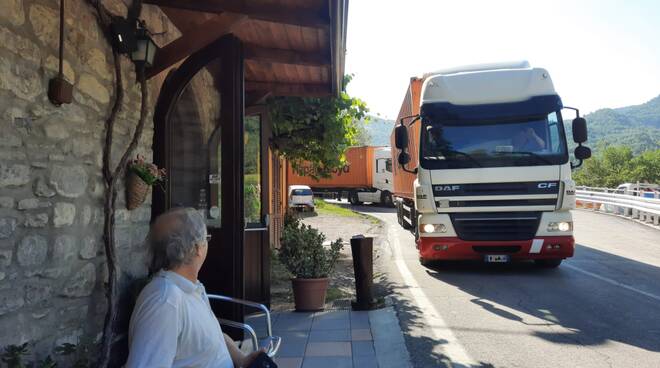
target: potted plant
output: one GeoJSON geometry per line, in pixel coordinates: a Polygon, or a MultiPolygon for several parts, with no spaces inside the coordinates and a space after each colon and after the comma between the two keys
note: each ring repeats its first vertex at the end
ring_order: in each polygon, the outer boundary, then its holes
{"type": "Polygon", "coordinates": [[[281,240],[281,248],[279,252],[279,258],[282,263],[293,276],[292,283],[296,311],[318,311],[324,308],[326,294],[329,282],[329,277],[332,272],[339,257],[343,244],[341,238],[333,242],[327,247],[323,245],[325,235],[308,225],[302,224],[300,220],[292,216],[286,217],[281,240]]]}
{"type": "Polygon", "coordinates": [[[152,186],[158,183],[162,183],[165,179],[166,173],[164,169],[159,169],[155,164],[146,162],[143,156],[137,154],[137,158],[131,161],[128,165],[128,176],[126,182],[127,209],[132,210],[139,207],[145,200],[151,187],[152,186]]]}

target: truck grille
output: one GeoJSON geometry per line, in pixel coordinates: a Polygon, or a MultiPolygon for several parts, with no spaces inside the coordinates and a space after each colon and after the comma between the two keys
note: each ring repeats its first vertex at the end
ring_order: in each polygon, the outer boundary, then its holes
{"type": "Polygon", "coordinates": [[[560,185],[559,181],[542,181],[540,182],[520,182],[498,183],[482,183],[460,184],[433,184],[433,190],[434,196],[438,197],[451,196],[482,196],[505,195],[520,195],[543,194],[558,194],[560,185]]]}
{"type": "Polygon", "coordinates": [[[532,239],[535,235],[540,221],[541,216],[541,212],[499,212],[497,213],[451,213],[450,217],[455,230],[459,238],[463,240],[473,241],[526,240],[532,239]]]}

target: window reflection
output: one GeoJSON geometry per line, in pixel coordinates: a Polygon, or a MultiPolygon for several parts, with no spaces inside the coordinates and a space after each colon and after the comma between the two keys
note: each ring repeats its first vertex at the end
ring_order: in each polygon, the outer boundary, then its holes
{"type": "Polygon", "coordinates": [[[169,142],[170,146],[170,165],[169,172],[171,205],[197,208],[207,220],[209,226],[220,227],[220,162],[220,103],[219,82],[216,77],[220,62],[214,61],[196,74],[185,88],[170,112],[169,142]]]}

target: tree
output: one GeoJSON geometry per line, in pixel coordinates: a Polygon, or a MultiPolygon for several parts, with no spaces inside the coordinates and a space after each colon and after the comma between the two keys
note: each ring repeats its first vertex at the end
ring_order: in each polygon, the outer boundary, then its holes
{"type": "Polygon", "coordinates": [[[602,149],[602,153],[584,162],[584,167],[575,173],[574,177],[578,185],[613,188],[622,183],[631,182],[635,182],[660,183],[660,150],[646,151],[635,157],[633,156],[631,148],[626,146],[610,146],[602,149]]]}
{"type": "Polygon", "coordinates": [[[632,174],[632,161],[633,157],[632,150],[628,147],[618,146],[609,146],[604,149],[600,155],[586,160],[582,169],[575,173],[574,177],[577,184],[581,185],[597,187],[615,187],[624,182],[630,181],[632,174]]]}
{"type": "Polygon", "coordinates": [[[632,172],[632,181],[637,182],[660,183],[660,149],[653,151],[648,151],[644,152],[632,160],[633,167],[632,172]]]}
{"type": "Polygon", "coordinates": [[[301,97],[274,97],[269,99],[267,103],[273,124],[273,130],[272,147],[285,156],[295,171],[302,174],[303,167],[307,166],[305,172],[311,172],[322,177],[327,177],[332,169],[342,167],[345,163],[344,151],[348,147],[356,144],[359,132],[357,124],[359,120],[365,118],[368,109],[363,101],[357,98],[351,97],[345,92],[345,88],[353,76],[347,75],[344,79],[342,91],[338,97],[305,98],[301,97]]]}

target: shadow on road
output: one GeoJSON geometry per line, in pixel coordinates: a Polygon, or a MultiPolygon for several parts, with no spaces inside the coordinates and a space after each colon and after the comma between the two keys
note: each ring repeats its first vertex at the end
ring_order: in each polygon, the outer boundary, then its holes
{"type": "Polygon", "coordinates": [[[385,280],[380,280],[376,285],[377,289],[376,293],[382,295],[389,294],[393,296],[396,307],[401,328],[404,334],[407,348],[410,354],[411,360],[413,367],[481,368],[494,368],[494,366],[486,362],[481,362],[472,365],[458,364],[452,361],[446,356],[442,352],[443,345],[447,344],[447,340],[439,340],[419,335],[419,330],[424,330],[428,328],[424,319],[424,311],[410,302],[405,298],[396,297],[409,287],[385,280]]]}
{"type": "Polygon", "coordinates": [[[563,326],[568,332],[534,331],[535,336],[554,343],[590,346],[605,344],[609,341],[616,341],[650,351],[660,352],[660,302],[642,293],[660,295],[660,268],[583,246],[576,245],[576,259],[556,269],[539,269],[531,263],[517,263],[502,265],[491,265],[480,263],[445,263],[427,270],[428,274],[441,281],[457,287],[462,291],[474,296],[471,302],[496,316],[527,325],[542,326],[563,326]],[[642,291],[641,293],[591,276],[587,273],[595,274],[642,291]],[[525,315],[533,316],[544,322],[540,323],[525,322],[525,315]]]}

